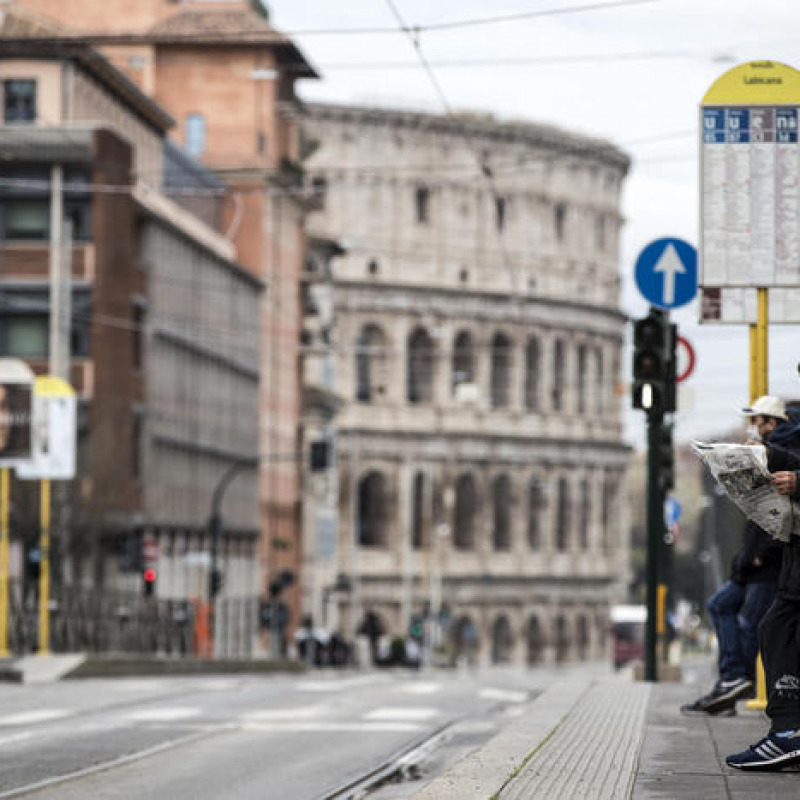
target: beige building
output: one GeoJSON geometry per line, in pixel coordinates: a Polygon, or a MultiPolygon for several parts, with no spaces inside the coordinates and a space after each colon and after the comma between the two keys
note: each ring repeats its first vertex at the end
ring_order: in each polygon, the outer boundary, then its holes
{"type": "Polygon", "coordinates": [[[390,110],[312,104],[306,109],[305,134],[317,147],[306,166],[323,208],[310,218],[312,233],[340,241],[347,253],[334,266],[337,392],[347,401],[337,418],[338,500],[336,571],[350,578],[350,593],[336,595],[329,617],[351,636],[372,611],[388,634],[407,633],[412,617],[430,607],[432,640],[450,641],[451,650],[494,663],[548,661],[599,656],[605,653],[609,606],[621,595],[628,573],[628,527],[622,502],[628,451],[623,442],[621,401],[618,386],[625,320],[619,306],[620,194],[630,160],[609,143],[532,123],[504,122],[473,115],[454,118],[390,110]]]}

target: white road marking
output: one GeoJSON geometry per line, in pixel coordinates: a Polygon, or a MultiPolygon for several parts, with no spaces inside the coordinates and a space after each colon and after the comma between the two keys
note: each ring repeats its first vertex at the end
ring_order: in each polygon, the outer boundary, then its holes
{"type": "Polygon", "coordinates": [[[401,692],[409,694],[432,694],[441,691],[441,684],[429,682],[411,682],[398,687],[401,692]]]}
{"type": "Polygon", "coordinates": [[[364,676],[355,678],[347,679],[331,678],[330,680],[316,681],[308,681],[298,682],[294,688],[299,691],[316,692],[337,692],[369,685],[385,683],[390,679],[385,676],[364,676]]]}
{"type": "Polygon", "coordinates": [[[439,710],[434,708],[410,707],[396,708],[398,707],[382,707],[374,710],[363,715],[362,719],[369,721],[404,720],[425,720],[435,716],[439,713],[439,710]]]}
{"type": "Polygon", "coordinates": [[[480,691],[478,695],[479,699],[490,700],[495,700],[505,702],[523,703],[527,701],[529,697],[526,692],[508,690],[496,688],[485,688],[480,691]]]}
{"type": "Polygon", "coordinates": [[[166,707],[160,708],[144,709],[128,713],[123,716],[126,721],[151,722],[163,722],[183,720],[195,717],[201,715],[201,709],[190,707],[166,707]]]}
{"type": "Polygon", "coordinates": [[[420,730],[420,726],[416,724],[407,722],[286,722],[250,722],[241,726],[241,730],[259,732],[377,732],[414,732],[420,730]]]}
{"type": "Polygon", "coordinates": [[[314,705],[316,706],[299,707],[279,709],[268,709],[253,711],[244,714],[239,718],[247,722],[265,722],[286,720],[290,722],[322,716],[330,710],[328,706],[324,705],[314,705]]]}
{"type": "Polygon", "coordinates": [[[0,737],[0,746],[7,745],[19,741],[26,740],[32,738],[34,734],[31,732],[22,732],[20,733],[14,734],[4,737],[0,737]]]}
{"type": "Polygon", "coordinates": [[[39,710],[19,713],[0,717],[0,726],[7,726],[32,724],[59,719],[69,716],[74,712],[63,709],[41,709],[39,710]]]}

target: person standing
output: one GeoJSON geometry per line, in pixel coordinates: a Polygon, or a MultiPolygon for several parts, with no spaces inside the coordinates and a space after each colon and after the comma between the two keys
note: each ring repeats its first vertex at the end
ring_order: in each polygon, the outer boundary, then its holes
{"type": "Polygon", "coordinates": [[[800,455],[785,447],[768,445],[768,466],[773,475],[773,483],[778,492],[792,498],[793,525],[789,541],[785,546],[775,602],[763,620],[759,630],[759,640],[765,669],[768,699],[766,713],[771,721],[770,729],[766,736],[745,750],[728,756],[725,761],[729,766],[744,770],[776,771],[800,765],[800,507],[800,455]]]}
{"type": "MultiPolygon", "coordinates": [[[[718,679],[709,693],[680,708],[685,715],[734,715],[737,700],[752,696],[758,650],[758,625],[774,601],[782,555],[782,545],[749,519],[745,527],[742,544],[732,563],[730,578],[709,600],[707,606],[718,640],[718,679]]],[[[800,425],[790,420],[783,401],[774,396],[762,396],[750,406],[743,409],[754,429],[750,437],[756,436],[764,443],[776,443],[800,451],[800,425]]]]}

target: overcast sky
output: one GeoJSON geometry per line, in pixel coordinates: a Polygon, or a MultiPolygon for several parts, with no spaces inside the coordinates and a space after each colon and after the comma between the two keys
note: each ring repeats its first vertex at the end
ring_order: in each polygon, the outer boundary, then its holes
{"type": "MultiPolygon", "coordinates": [[[[614,7],[602,0],[425,0],[390,0],[409,27],[424,26],[540,11],[599,6],[595,9],[469,26],[421,31],[419,41],[446,98],[453,108],[491,111],[498,115],[551,123],[611,140],[634,157],[624,199],[625,226],[620,267],[624,283],[623,306],[632,315],[643,315],[648,307],[633,284],[633,265],[640,250],[655,237],[676,236],[698,244],[697,116],[700,100],[714,79],[738,63],[767,58],[800,67],[800,1],[788,0],[644,0],[614,7]]],[[[406,33],[329,33],[336,29],[391,28],[398,24],[388,0],[348,0],[343,4],[325,0],[269,0],[273,25],[291,35],[322,75],[322,81],[301,81],[299,95],[310,100],[395,106],[438,112],[443,106],[406,33]]],[[[687,381],[676,433],[680,439],[702,438],[729,428],[748,397],[748,336],[746,326],[698,326],[696,303],[674,314],[682,334],[692,342],[699,358],[695,372],[687,381]]],[[[770,393],[800,398],[796,366],[800,356],[800,330],[789,326],[770,329],[770,393]]],[[[628,439],[639,447],[643,438],[642,414],[628,412],[628,439]]]]}

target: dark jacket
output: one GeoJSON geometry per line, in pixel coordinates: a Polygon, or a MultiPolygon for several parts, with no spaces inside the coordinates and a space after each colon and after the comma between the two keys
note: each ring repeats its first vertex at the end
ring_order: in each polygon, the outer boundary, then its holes
{"type": "MultiPolygon", "coordinates": [[[[789,541],[783,548],[783,554],[777,589],[778,595],[793,602],[800,602],[800,520],[798,520],[789,541]]],[[[772,436],[767,446],[768,467],[771,472],[786,471],[794,471],[799,473],[793,500],[800,502],[800,453],[792,441],[775,444],[772,436]]]]}
{"type": "MultiPolygon", "coordinates": [[[[734,558],[731,567],[731,580],[740,584],[760,582],[773,582],[778,580],[782,560],[783,544],[775,540],[754,522],[748,520],[745,528],[742,546],[734,558]]],[[[800,421],[794,409],[789,412],[790,420],[779,425],[770,436],[767,442],[768,468],[773,472],[786,468],[781,466],[773,466],[773,463],[782,463],[778,459],[797,458],[800,465],[800,421]]]]}

